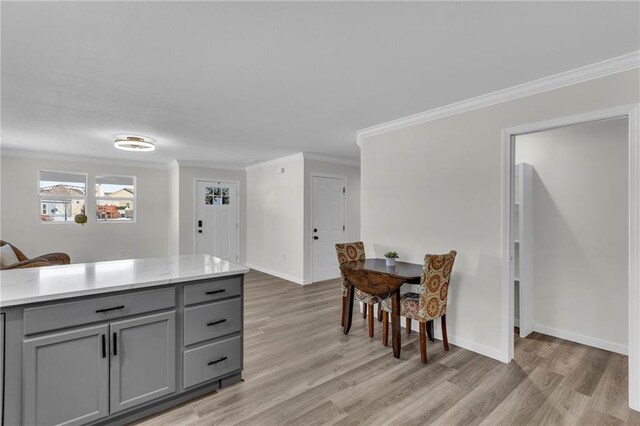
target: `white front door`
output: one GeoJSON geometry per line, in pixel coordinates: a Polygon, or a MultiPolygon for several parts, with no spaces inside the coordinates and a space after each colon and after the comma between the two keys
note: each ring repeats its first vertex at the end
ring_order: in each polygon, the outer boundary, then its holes
{"type": "Polygon", "coordinates": [[[210,254],[223,259],[234,262],[239,262],[238,247],[238,211],[237,182],[197,181],[196,195],[197,214],[195,227],[196,237],[197,253],[210,254]]]}
{"type": "Polygon", "coordinates": [[[312,180],[312,218],[311,222],[312,264],[312,281],[315,282],[339,277],[339,271],[334,244],[344,242],[345,228],[345,180],[341,178],[318,177],[314,176],[312,180]]]}

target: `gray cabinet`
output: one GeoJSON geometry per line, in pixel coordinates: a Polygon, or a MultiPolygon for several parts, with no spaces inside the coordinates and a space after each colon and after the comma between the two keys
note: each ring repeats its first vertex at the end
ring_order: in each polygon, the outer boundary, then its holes
{"type": "Polygon", "coordinates": [[[5,350],[4,346],[5,332],[5,315],[3,312],[0,316],[0,425],[4,425],[4,390],[5,386],[4,377],[4,366],[5,350]]]}
{"type": "Polygon", "coordinates": [[[24,341],[24,384],[25,390],[24,425],[81,425],[175,392],[176,369],[175,356],[175,311],[156,314],[73,331],[46,335],[24,341]]]}
{"type": "Polygon", "coordinates": [[[175,338],[175,312],[170,312],[115,322],[110,324],[111,348],[111,391],[110,400],[111,414],[174,392],[176,387],[175,338]]]}
{"type": "Polygon", "coordinates": [[[234,333],[239,332],[242,328],[243,319],[242,316],[242,300],[238,298],[229,300],[191,307],[184,310],[184,345],[190,345],[234,333]]]}
{"type": "Polygon", "coordinates": [[[241,369],[242,365],[242,340],[240,336],[236,336],[228,339],[193,349],[188,350],[184,352],[184,369],[183,371],[185,388],[193,386],[241,369]]]}
{"type": "Polygon", "coordinates": [[[24,340],[23,346],[24,378],[24,412],[23,425],[81,425],[109,415],[108,397],[109,389],[109,361],[106,344],[106,338],[109,331],[107,324],[91,327],[24,340]]]}
{"type": "Polygon", "coordinates": [[[92,425],[125,424],[187,400],[241,381],[243,358],[243,276],[238,275],[219,279],[209,279],[161,285],[156,288],[101,294],[0,308],[0,375],[4,361],[4,383],[4,404],[0,418],[6,426],[33,425],[92,425]],[[1,346],[4,337],[4,354],[1,346]]]}

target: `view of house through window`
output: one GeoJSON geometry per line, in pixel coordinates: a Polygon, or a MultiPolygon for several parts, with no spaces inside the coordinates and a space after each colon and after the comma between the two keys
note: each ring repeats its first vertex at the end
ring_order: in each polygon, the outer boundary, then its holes
{"type": "Polygon", "coordinates": [[[39,210],[41,222],[73,222],[76,214],[85,214],[86,194],[86,174],[49,171],[40,171],[39,178],[39,210]]]}
{"type": "Polygon", "coordinates": [[[135,202],[136,196],[135,181],[135,177],[131,176],[97,176],[95,180],[96,212],[96,219],[101,222],[124,221],[135,221],[135,202]]]}

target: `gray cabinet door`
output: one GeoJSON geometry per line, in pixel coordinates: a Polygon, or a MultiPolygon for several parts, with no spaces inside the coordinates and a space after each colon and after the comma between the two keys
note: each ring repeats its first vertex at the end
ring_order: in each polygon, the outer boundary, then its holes
{"type": "Polygon", "coordinates": [[[0,317],[0,424],[4,425],[4,367],[4,359],[5,319],[4,320],[5,314],[1,312],[0,317]]]}
{"type": "Polygon", "coordinates": [[[108,415],[109,393],[109,367],[108,350],[106,339],[109,330],[107,325],[103,325],[23,340],[24,414],[23,423],[27,425],[62,425],[68,426],[84,424],[101,418],[108,415]]]}
{"type": "Polygon", "coordinates": [[[174,392],[176,379],[175,360],[176,351],[175,342],[175,311],[167,313],[156,314],[133,319],[110,323],[111,363],[111,397],[110,412],[114,413],[174,392]]]}

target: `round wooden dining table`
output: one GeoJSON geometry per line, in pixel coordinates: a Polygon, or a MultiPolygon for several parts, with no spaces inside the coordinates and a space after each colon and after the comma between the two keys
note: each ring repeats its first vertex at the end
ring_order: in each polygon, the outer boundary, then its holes
{"type": "Polygon", "coordinates": [[[391,326],[392,330],[392,344],[394,357],[399,359],[401,350],[400,311],[400,288],[404,283],[413,284],[419,283],[423,268],[423,265],[397,261],[395,266],[386,266],[386,259],[366,259],[362,261],[352,261],[341,264],[340,268],[347,285],[347,308],[344,313],[344,334],[348,334],[352,323],[353,305],[355,288],[370,294],[392,298],[391,326]]]}

